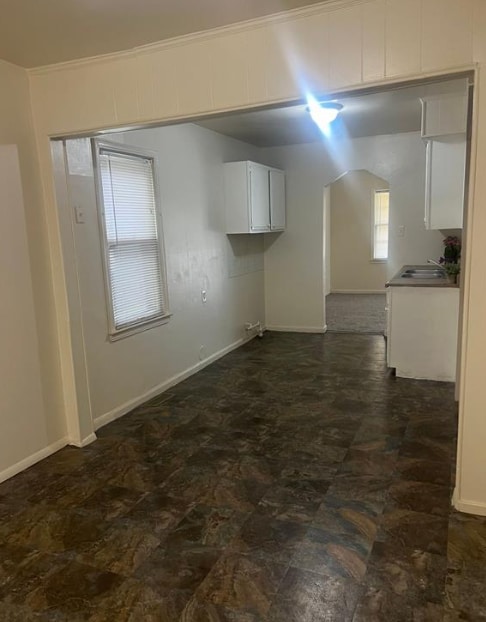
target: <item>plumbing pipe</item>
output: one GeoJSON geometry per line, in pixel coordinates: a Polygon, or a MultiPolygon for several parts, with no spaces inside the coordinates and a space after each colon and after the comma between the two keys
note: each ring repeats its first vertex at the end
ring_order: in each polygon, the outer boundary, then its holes
{"type": "Polygon", "coordinates": [[[256,329],[258,330],[258,337],[262,338],[263,336],[263,329],[260,321],[257,321],[257,322],[253,324],[249,323],[250,322],[245,323],[245,329],[247,333],[248,333],[256,329]]]}

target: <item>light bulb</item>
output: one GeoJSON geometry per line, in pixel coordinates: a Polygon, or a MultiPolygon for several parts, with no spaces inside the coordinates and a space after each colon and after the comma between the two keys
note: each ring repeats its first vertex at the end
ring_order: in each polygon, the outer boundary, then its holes
{"type": "Polygon", "coordinates": [[[327,135],[329,131],[329,126],[337,117],[343,106],[336,102],[326,102],[320,103],[311,95],[307,95],[307,101],[308,105],[307,109],[312,119],[323,133],[327,135]]]}

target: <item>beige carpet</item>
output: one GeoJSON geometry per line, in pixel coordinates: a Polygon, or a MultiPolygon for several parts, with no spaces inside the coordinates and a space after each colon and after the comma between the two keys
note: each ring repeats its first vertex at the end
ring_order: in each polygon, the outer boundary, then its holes
{"type": "Polygon", "coordinates": [[[383,334],[385,326],[385,304],[386,298],[385,294],[331,294],[326,297],[326,320],[328,331],[332,332],[349,333],[358,333],[383,334]]]}

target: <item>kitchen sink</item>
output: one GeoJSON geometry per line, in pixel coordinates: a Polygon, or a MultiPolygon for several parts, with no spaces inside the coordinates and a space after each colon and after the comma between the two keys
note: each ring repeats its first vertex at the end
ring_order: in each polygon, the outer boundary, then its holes
{"type": "Polygon", "coordinates": [[[445,271],[435,268],[428,269],[426,268],[418,268],[416,269],[407,269],[401,274],[401,278],[422,279],[445,279],[446,275],[445,271]]]}
{"type": "Polygon", "coordinates": [[[404,274],[419,275],[430,275],[431,273],[436,274],[443,276],[445,275],[445,271],[437,268],[419,268],[415,269],[409,269],[405,270],[404,274]]]}
{"type": "Polygon", "coordinates": [[[406,273],[401,274],[401,278],[422,279],[445,279],[445,274],[441,272],[414,273],[410,273],[404,272],[406,273]]]}
{"type": "Polygon", "coordinates": [[[404,271],[400,276],[401,278],[418,279],[434,279],[438,279],[437,280],[446,278],[446,274],[445,271],[437,267],[431,267],[430,268],[426,267],[414,268],[409,268],[404,271]]]}
{"type": "Polygon", "coordinates": [[[447,276],[446,272],[438,266],[434,266],[404,267],[399,275],[399,278],[414,280],[446,280],[447,276]]]}

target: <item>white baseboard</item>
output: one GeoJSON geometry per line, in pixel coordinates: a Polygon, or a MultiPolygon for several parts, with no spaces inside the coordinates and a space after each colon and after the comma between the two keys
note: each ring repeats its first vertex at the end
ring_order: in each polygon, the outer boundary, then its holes
{"type": "Polygon", "coordinates": [[[318,334],[322,334],[327,332],[327,324],[323,327],[294,326],[267,325],[265,329],[269,331],[280,332],[309,333],[318,334]]]}
{"type": "Polygon", "coordinates": [[[33,465],[63,448],[68,444],[68,438],[62,438],[46,447],[20,461],[4,470],[0,474],[0,483],[14,476],[33,465]]]}
{"type": "Polygon", "coordinates": [[[81,448],[86,446],[97,440],[97,435],[93,432],[81,441],[79,442],[73,441],[69,441],[69,445],[81,448]]]}
{"type": "Polygon", "coordinates": [[[461,512],[471,514],[482,516],[486,516],[486,503],[482,503],[462,500],[457,497],[457,489],[455,489],[452,498],[452,504],[455,509],[461,512]]]}
{"type": "Polygon", "coordinates": [[[385,289],[375,290],[357,290],[352,289],[348,290],[331,290],[330,294],[385,294],[386,290],[385,289]]]}
{"type": "Polygon", "coordinates": [[[395,367],[395,376],[402,378],[418,380],[426,380],[438,382],[455,382],[456,380],[455,376],[441,376],[439,377],[429,372],[428,373],[424,372],[416,371],[412,372],[407,369],[402,369],[399,367],[392,365],[389,367],[395,367]]]}
{"type": "Polygon", "coordinates": [[[167,390],[177,384],[234,350],[246,343],[255,337],[253,334],[250,338],[245,337],[231,344],[192,366],[186,370],[175,375],[151,389],[143,394],[124,403],[112,410],[94,419],[94,428],[97,430],[111,422],[121,417],[148,400],[167,390]]]}

